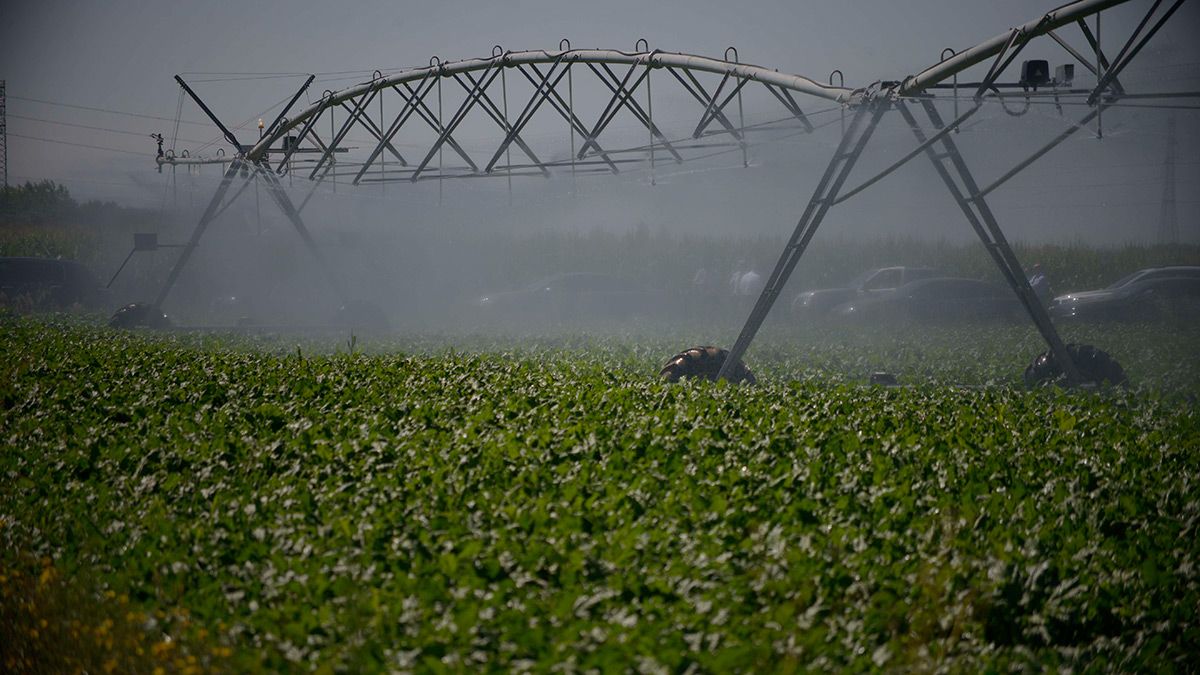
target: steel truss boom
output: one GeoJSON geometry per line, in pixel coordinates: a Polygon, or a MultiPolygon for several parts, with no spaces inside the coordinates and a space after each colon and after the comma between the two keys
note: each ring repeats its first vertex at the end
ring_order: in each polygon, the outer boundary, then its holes
{"type": "Polygon", "coordinates": [[[686,71],[714,73],[743,81],[754,82],[843,104],[853,104],[855,91],[847,88],[824,85],[804,76],[782,73],[759,66],[688,54],[654,51],[632,53],[616,50],[579,49],[552,51],[540,50],[507,52],[490,57],[435,64],[425,67],[406,70],[337,92],[299,112],[296,116],[263,137],[247,154],[252,161],[266,153],[271,146],[293,129],[332,105],[355,99],[370,91],[421,80],[429,76],[452,78],[457,75],[508,67],[562,63],[568,65],[575,63],[638,66],[653,68],[674,68],[686,71]]]}
{"type": "MultiPolygon", "coordinates": [[[[777,122],[746,125],[742,109],[743,92],[761,85],[784,110],[793,127],[811,133],[816,127],[801,108],[797,94],[831,102],[854,113],[836,149],[718,375],[727,376],[747,350],[829,210],[868,189],[920,155],[926,156],[1073,384],[1085,381],[1037,297],[985,197],[1095,119],[1099,136],[1102,112],[1125,98],[1193,97],[1195,93],[1129,93],[1119,75],[1186,0],[1155,0],[1110,62],[1085,20],[1129,0],[1075,0],[950,57],[904,80],[851,89],[739,62],[732,47],[723,59],[654,50],[565,49],[503,52],[498,46],[490,57],[441,63],[385,75],[377,71],[370,81],[336,92],[330,91],[291,118],[285,116],[304,91],[302,87],[254,145],[243,145],[180,77],[179,84],[215,122],[237,153],[157,299],[161,304],[210,223],[246,189],[244,184],[224,206],[221,202],[238,172],[267,185],[268,192],[328,274],[329,270],[299,214],[309,199],[294,207],[277,177],[299,162],[318,186],[333,169],[353,127],[365,128],[375,145],[364,162],[351,162],[354,183],[502,176],[515,176],[549,176],[552,168],[570,166],[572,174],[600,171],[618,173],[621,166],[643,161],[629,155],[648,155],[652,184],[656,150],[667,153],[677,164],[696,157],[685,153],[714,146],[740,148],[746,166],[747,133],[777,122]],[[1076,97],[1071,104],[1091,106],[1088,113],[991,183],[978,184],[951,132],[986,105],[1014,97],[1051,97],[1076,97]],[[1055,41],[1097,78],[1094,87],[1028,92],[1025,84],[1002,80],[1025,46],[1042,37],[1055,41]],[[846,181],[882,119],[895,109],[916,138],[917,145],[878,174],[843,192],[846,181]],[[651,83],[657,69],[701,107],[687,137],[670,139],[655,119],[651,83]],[[571,142],[569,160],[542,161],[522,136],[535,114],[546,106],[567,124],[571,142]],[[477,162],[454,135],[476,108],[502,131],[500,143],[477,162]],[[603,86],[605,104],[593,122],[588,123],[575,103],[573,71],[582,69],[603,86]],[[649,136],[648,144],[605,149],[600,137],[621,112],[633,118],[649,136]],[[436,136],[410,163],[397,149],[396,134],[415,117],[436,136]],[[529,98],[517,102],[516,117],[510,117],[507,71],[515,71],[534,89],[529,98]],[[945,124],[936,107],[933,92],[954,89],[955,120],[945,124]],[[466,94],[447,119],[443,118],[442,82],[452,82],[466,94]],[[1091,58],[1068,43],[1061,28],[1076,24],[1092,53],[1091,58]],[[991,62],[981,80],[960,86],[957,76],[968,68],[991,62]],[[959,86],[970,89],[975,104],[961,115],[956,112],[959,86]],[[390,92],[400,97],[401,107],[390,119],[383,116],[384,96],[390,92]],[[910,109],[914,101],[935,129],[927,135],[910,109]],[[445,147],[456,153],[466,166],[444,166],[442,158],[445,147]],[[706,88],[697,74],[719,75],[719,82],[706,88]],[[733,141],[714,144],[707,138],[726,133],[733,141]],[[515,164],[510,157],[514,145],[527,159],[515,164]],[[318,133],[318,121],[328,119],[327,138],[318,133]],[[295,160],[298,153],[318,155],[317,160],[295,160]],[[340,127],[334,122],[338,109],[344,113],[340,127]],[[372,104],[378,101],[378,119],[372,116],[372,104]],[[729,112],[736,99],[737,119],[729,112]],[[387,167],[385,154],[396,161],[387,167]],[[367,174],[378,165],[378,176],[367,174]]],[[[231,161],[167,156],[159,163],[202,163],[231,161]]],[[[346,290],[332,273],[329,280],[343,300],[346,290]]]]}
{"type": "Polygon", "coordinates": [[[378,70],[369,82],[338,92],[326,91],[320,100],[290,120],[281,115],[255,147],[237,146],[248,161],[283,153],[275,168],[278,174],[293,170],[295,153],[315,153],[320,158],[303,166],[309,180],[326,177],[335,162],[334,153],[347,152],[348,132],[355,127],[365,128],[375,145],[364,161],[350,161],[352,184],[493,176],[550,176],[553,168],[570,166],[572,173],[591,173],[603,167],[615,175],[623,164],[640,163],[639,159],[614,159],[616,153],[645,154],[652,170],[660,150],[679,164],[697,157],[687,153],[717,146],[697,141],[715,134],[732,135],[742,152],[743,166],[748,166],[746,134],[795,119],[809,133],[815,129],[797,100],[799,93],[847,104],[857,101],[861,91],[815,84],[812,80],[737,62],[735,49],[733,61],[657,51],[573,50],[493,53],[492,58],[440,63],[384,77],[378,70]],[[669,73],[702,108],[689,138],[670,138],[654,118],[651,82],[655,69],[669,73]],[[522,135],[537,112],[546,107],[567,122],[572,142],[571,161],[543,161],[522,135]],[[455,137],[462,123],[476,110],[494,122],[503,133],[499,145],[474,159],[455,137]],[[586,68],[609,96],[595,123],[583,121],[573,101],[574,69],[586,68]],[[781,120],[746,126],[742,110],[742,95],[753,84],[764,87],[787,113],[781,120]],[[649,132],[649,144],[606,150],[600,138],[623,112],[649,132]],[[414,115],[435,132],[435,139],[421,151],[420,159],[411,163],[397,150],[393,140],[414,115]],[[508,110],[509,89],[504,75],[514,69],[534,90],[511,119],[508,110]],[[466,96],[446,120],[441,117],[441,81],[453,81],[466,96]],[[390,123],[382,114],[383,98],[389,91],[401,97],[401,110],[390,123]],[[318,121],[340,111],[346,114],[337,125],[331,119],[327,141],[317,135],[318,121]],[[711,94],[697,76],[705,72],[720,73],[721,81],[711,94]],[[465,166],[444,166],[441,156],[448,147],[465,162],[465,166]],[[509,158],[514,145],[529,161],[515,165],[509,158]],[[737,100],[737,125],[726,111],[737,100]],[[385,151],[399,163],[386,168],[385,151]],[[438,112],[426,102],[437,93],[438,112]],[[371,110],[376,100],[380,107],[378,121],[371,110]]]}

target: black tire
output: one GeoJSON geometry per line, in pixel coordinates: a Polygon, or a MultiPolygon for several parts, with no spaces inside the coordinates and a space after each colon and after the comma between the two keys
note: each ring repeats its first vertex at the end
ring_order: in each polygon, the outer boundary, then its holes
{"type": "Polygon", "coordinates": [[[108,324],[111,328],[129,329],[139,327],[146,327],[159,329],[171,327],[171,320],[154,304],[138,302],[126,305],[118,309],[111,317],[108,324]]]}
{"type": "MultiPolygon", "coordinates": [[[[672,357],[660,371],[659,377],[670,382],[675,382],[685,378],[702,378],[716,382],[718,374],[728,355],[728,350],[711,346],[697,346],[681,352],[672,357]]],[[[728,378],[731,383],[738,384],[743,383],[756,384],[756,379],[750,370],[739,359],[728,378]]]]}
{"type": "MultiPolygon", "coordinates": [[[[1079,372],[1088,382],[1099,385],[1123,386],[1127,384],[1127,377],[1121,365],[1107,353],[1090,345],[1068,344],[1067,349],[1079,372]]],[[[1024,372],[1024,380],[1027,386],[1032,388],[1041,385],[1056,383],[1062,380],[1064,376],[1062,369],[1055,359],[1053,352],[1049,350],[1037,356],[1024,372]]]]}

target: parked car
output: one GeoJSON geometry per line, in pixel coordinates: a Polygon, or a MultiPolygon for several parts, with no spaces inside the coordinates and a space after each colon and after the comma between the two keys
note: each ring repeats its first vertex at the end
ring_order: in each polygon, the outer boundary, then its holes
{"type": "Polygon", "coordinates": [[[565,273],[542,279],[522,289],[489,294],[478,299],[476,304],[486,317],[500,319],[532,319],[551,320],[603,318],[620,318],[634,316],[646,316],[662,312],[669,301],[668,294],[648,289],[637,281],[599,273],[565,273]]]}
{"type": "Polygon", "coordinates": [[[850,282],[846,287],[804,291],[796,296],[792,304],[793,315],[797,317],[813,317],[827,314],[839,305],[868,296],[892,290],[916,280],[938,276],[937,271],[930,268],[901,266],[872,269],[861,274],[850,282]]]}
{"type": "Polygon", "coordinates": [[[893,290],[882,292],[839,305],[833,312],[835,316],[849,320],[880,322],[906,320],[926,322],[984,320],[1016,321],[1020,319],[1023,308],[1015,293],[1009,288],[989,282],[973,279],[935,277],[913,281],[893,290]]]}
{"type": "Polygon", "coordinates": [[[1168,266],[1140,270],[1119,280],[1105,289],[1068,293],[1055,298],[1049,309],[1051,316],[1061,319],[1082,320],[1150,321],[1174,318],[1200,318],[1200,266],[1168,266]]]}
{"type": "Polygon", "coordinates": [[[69,260],[27,257],[2,257],[0,261],[0,294],[10,302],[22,299],[34,308],[59,309],[70,307],[77,304],[90,309],[102,308],[108,298],[108,294],[88,268],[76,261],[69,260]]]}

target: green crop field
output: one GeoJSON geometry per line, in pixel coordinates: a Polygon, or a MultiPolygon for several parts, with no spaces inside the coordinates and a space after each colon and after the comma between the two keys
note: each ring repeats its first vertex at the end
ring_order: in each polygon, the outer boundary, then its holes
{"type": "Polygon", "coordinates": [[[1095,343],[1122,360],[1133,384],[1125,390],[1023,390],[1020,368],[1042,348],[1030,329],[975,328],[838,336],[773,328],[748,355],[760,386],[659,382],[652,377],[667,356],[697,339],[651,331],[612,336],[343,338],[126,333],[91,327],[78,319],[8,318],[0,319],[0,668],[10,671],[345,671],[578,670],[655,672],[1076,669],[1194,672],[1200,635],[1200,354],[1195,327],[1072,328],[1067,338],[1095,343]],[[867,372],[894,371],[906,388],[865,387],[867,372]]]}

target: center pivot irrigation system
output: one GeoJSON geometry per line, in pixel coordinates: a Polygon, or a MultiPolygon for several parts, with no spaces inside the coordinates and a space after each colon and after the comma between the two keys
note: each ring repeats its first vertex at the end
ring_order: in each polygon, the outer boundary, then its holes
{"type": "Polygon", "coordinates": [[[740,62],[732,47],[721,59],[651,49],[640,39],[633,52],[572,48],[565,39],[556,51],[505,51],[496,46],[491,57],[430,64],[385,75],[377,70],[369,81],[338,91],[325,91],[318,101],[288,117],[314,79],[311,75],[268,126],[259,121],[260,138],[246,144],[231,131],[180,76],[176,81],[220,129],[233,151],[227,156],[201,158],[159,152],[158,165],[225,164],[224,176],[152,304],[136,307],[137,317],[156,316],[208,227],[253,182],[260,182],[319,263],[342,302],[350,302],[343,283],[322,256],[300,214],[318,186],[327,181],[352,185],[498,177],[543,177],[651,169],[652,183],[655,167],[738,150],[748,166],[747,147],[757,132],[790,129],[800,135],[841,119],[842,136],[803,213],[730,351],[697,347],[674,356],[662,373],[672,379],[691,375],[736,380],[752,379],[741,360],[830,208],[858,194],[920,155],[927,158],[1050,348],[1035,365],[1075,386],[1106,378],[1099,350],[1067,348],[1030,285],[987,200],[987,196],[1056,146],[1094,122],[1100,131],[1103,111],[1128,99],[1157,100],[1200,96],[1197,92],[1128,92],[1119,76],[1185,1],[1154,0],[1110,60],[1100,44],[1101,12],[1129,0],[1081,0],[1066,4],[964,51],[945,50],[939,63],[901,81],[880,81],[859,89],[836,85],[815,80],[740,62]],[[1089,111],[1040,148],[987,184],[977,181],[951,133],[985,106],[1039,99],[1083,103],[1089,111]],[[914,135],[916,146],[885,169],[850,189],[842,189],[883,117],[895,112],[914,135]],[[570,157],[550,161],[538,155],[522,135],[536,112],[551,109],[568,128],[570,157]],[[689,100],[698,106],[689,133],[670,136],[656,119],[651,74],[661,93],[664,81],[676,96],[658,101],[689,100]],[[484,157],[470,152],[454,135],[472,111],[493,123],[499,142],[484,157]],[[1009,75],[1025,47],[1035,40],[1055,41],[1072,61],[1051,73],[1047,60],[1025,60],[1009,75]],[[646,142],[630,147],[609,147],[605,132],[618,114],[636,120],[646,142]],[[775,102],[783,116],[771,122],[746,125],[742,98],[754,92],[775,102]],[[313,184],[304,200],[295,204],[279,180],[281,176],[308,178],[313,184]],[[593,103],[578,106],[575,93],[581,79],[603,91],[599,116],[593,103]],[[400,131],[417,129],[429,139],[416,153],[396,140],[400,131]],[[510,109],[511,77],[532,86],[532,95],[510,109]],[[981,80],[959,83],[958,73],[981,63],[989,67],[981,80]],[[457,106],[443,109],[443,87],[466,93],[457,106]],[[352,144],[351,129],[369,134],[371,150],[352,144]],[[1092,73],[1084,86],[1074,79],[1076,63],[1092,73]],[[944,121],[938,102],[952,103],[954,117],[944,121]],[[841,116],[818,122],[813,118],[832,112],[841,116]],[[1078,50],[1067,37],[1087,43],[1078,50]],[[240,176],[241,187],[225,198],[240,176]],[[385,97],[392,115],[383,116],[385,97]],[[927,133],[918,117],[933,125],[927,133]],[[825,108],[812,110],[813,98],[825,108]]]}

